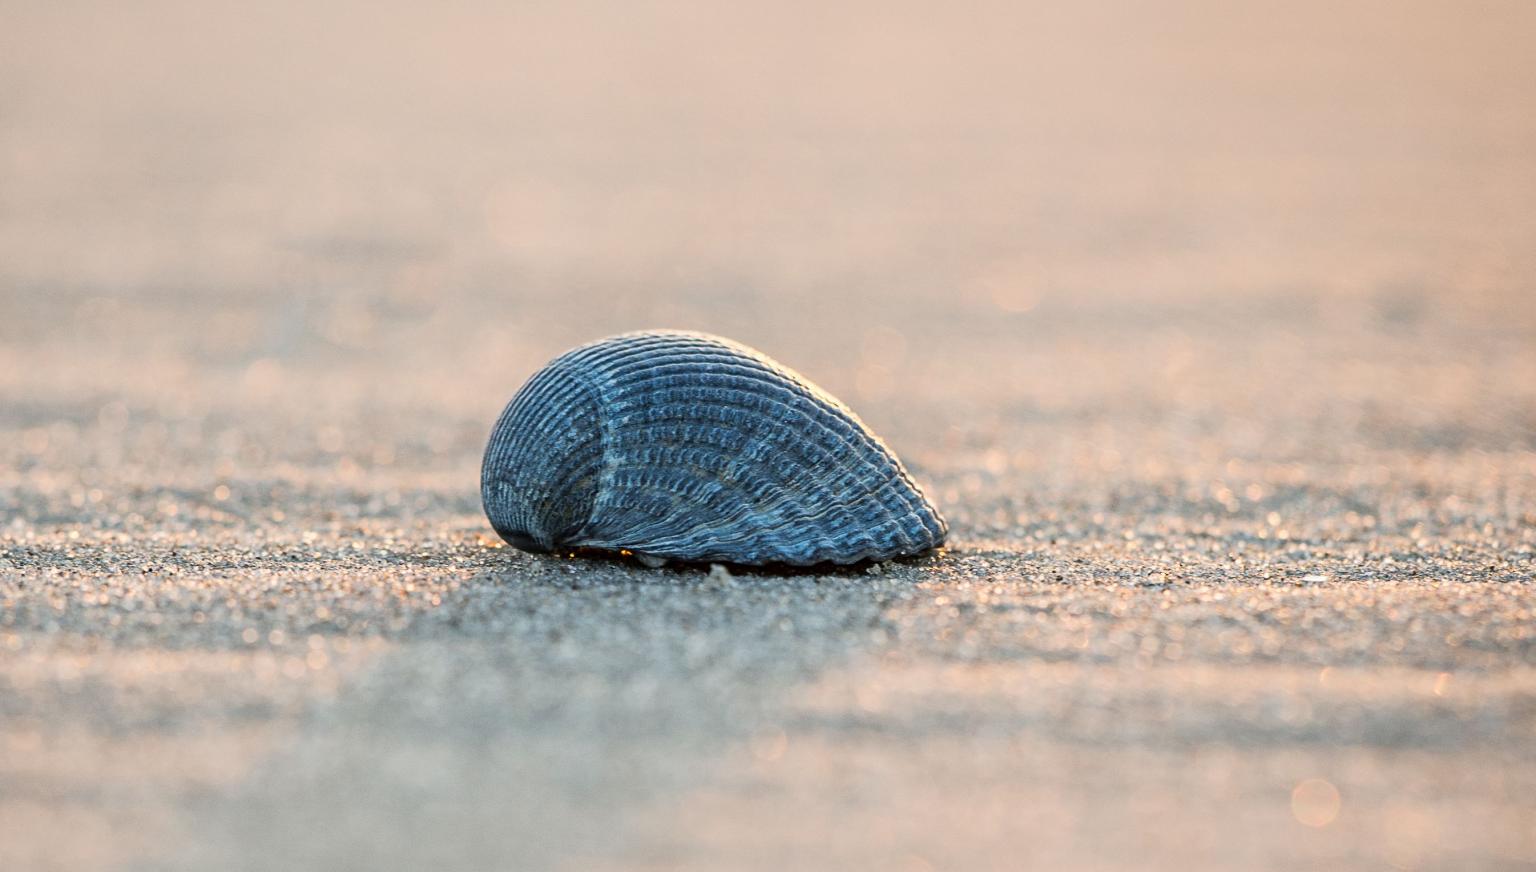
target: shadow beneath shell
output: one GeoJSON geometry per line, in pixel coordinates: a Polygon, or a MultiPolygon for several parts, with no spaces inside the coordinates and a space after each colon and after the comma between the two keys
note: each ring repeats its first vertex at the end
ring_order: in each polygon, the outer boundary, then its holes
{"type": "Polygon", "coordinates": [[[945,549],[941,548],[915,555],[881,560],[864,560],[853,563],[841,564],[828,561],[809,565],[798,565],[785,563],[743,564],[721,561],[689,561],[669,559],[662,563],[632,553],[601,549],[582,548],[561,551],[554,555],[534,555],[586,561],[591,563],[684,575],[698,573],[709,574],[719,567],[734,576],[777,577],[881,575],[901,567],[927,567],[938,563],[944,557],[945,549]]]}

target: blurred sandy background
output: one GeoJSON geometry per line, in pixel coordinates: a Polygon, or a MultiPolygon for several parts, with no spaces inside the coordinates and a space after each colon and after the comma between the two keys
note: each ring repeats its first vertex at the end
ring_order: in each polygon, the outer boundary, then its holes
{"type": "Polygon", "coordinates": [[[0,3],[0,866],[11,868],[308,868],[1017,868],[1021,857],[1062,868],[1528,868],[1536,863],[1536,619],[1531,612],[1536,511],[1536,5],[1524,2],[816,3],[0,3]],[[690,577],[592,566],[560,569],[491,546],[476,498],[479,452],[492,419],[525,376],[569,344],[653,325],[712,330],[762,348],[851,403],[905,458],[951,516],[956,547],[937,561],[866,578],[752,579],[725,595],[690,577]]]}

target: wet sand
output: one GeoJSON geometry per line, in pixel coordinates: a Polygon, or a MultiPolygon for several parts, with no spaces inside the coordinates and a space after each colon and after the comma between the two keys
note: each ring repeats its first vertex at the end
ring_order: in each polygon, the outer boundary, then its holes
{"type": "Polygon", "coordinates": [[[793,7],[751,14],[683,5],[535,8],[284,7],[218,15],[199,5],[5,7],[0,35],[0,869],[1516,869],[1536,867],[1536,120],[1535,15],[1525,3],[1259,4],[1238,17],[1218,3],[1035,8],[793,7]],[[478,455],[499,409],[537,365],[581,340],[654,325],[709,330],[761,348],[847,401],[898,451],[950,519],[954,540],[940,555],[855,573],[734,576],[527,556],[498,543],[478,508],[478,455]]]}

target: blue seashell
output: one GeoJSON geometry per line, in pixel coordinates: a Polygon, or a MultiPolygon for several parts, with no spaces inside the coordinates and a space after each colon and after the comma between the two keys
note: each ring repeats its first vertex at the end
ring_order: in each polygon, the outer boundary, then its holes
{"type": "Polygon", "coordinates": [[[845,406],[801,376],[751,348],[719,337],[693,332],[647,331],[610,337],[566,352],[532,376],[506,407],[491,432],[482,467],[482,500],[491,525],[509,544],[533,552],[584,549],[631,552],[652,565],[668,560],[744,564],[846,564],[922,553],[943,544],[948,526],[890,449],[845,406]]]}

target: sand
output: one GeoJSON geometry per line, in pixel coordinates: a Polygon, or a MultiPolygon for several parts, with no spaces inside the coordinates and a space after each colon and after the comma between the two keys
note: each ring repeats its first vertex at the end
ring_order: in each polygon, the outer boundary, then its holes
{"type": "Polygon", "coordinates": [[[1152,7],[782,7],[750,14],[690,5],[595,8],[273,6],[225,15],[198,5],[7,7],[0,35],[0,867],[7,870],[588,869],[1515,869],[1536,867],[1536,132],[1527,3],[1251,6],[1183,2],[1152,7]],[[529,556],[499,544],[478,508],[478,456],[500,406],[541,362],[581,340],[655,325],[712,331],[755,345],[836,393],[892,444],[950,519],[954,539],[942,554],[848,573],[714,573],[529,556]]]}

